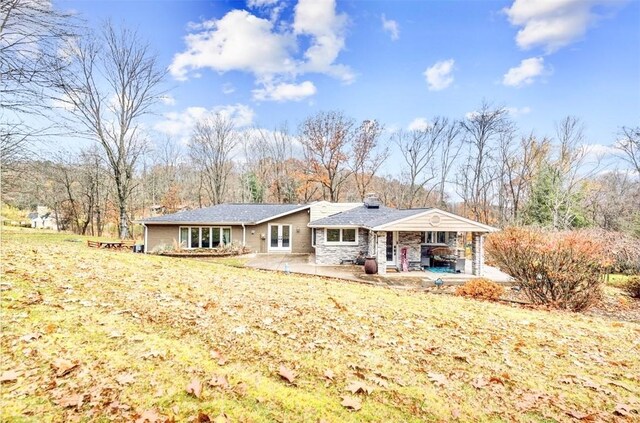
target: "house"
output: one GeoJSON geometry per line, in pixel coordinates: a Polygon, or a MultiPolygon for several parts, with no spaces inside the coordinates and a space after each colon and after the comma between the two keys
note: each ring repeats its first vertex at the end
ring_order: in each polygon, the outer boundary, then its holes
{"type": "Polygon", "coordinates": [[[311,230],[308,226],[310,219],[310,205],[292,204],[222,204],[210,207],[184,211],[167,215],[147,218],[141,221],[145,228],[145,250],[150,252],[165,246],[179,245],[183,248],[211,248],[234,243],[244,246],[257,253],[312,253],[311,238],[311,230]]]}
{"type": "Polygon", "coordinates": [[[35,212],[29,213],[28,218],[30,219],[32,228],[45,229],[50,229],[57,230],[58,228],[57,221],[54,216],[49,210],[46,206],[38,206],[35,212]]]}
{"type": "Polygon", "coordinates": [[[428,268],[434,271],[465,272],[465,239],[471,238],[472,268],[473,275],[482,275],[484,263],[484,235],[498,229],[436,208],[396,209],[383,206],[374,196],[362,203],[332,203],[321,201],[309,204],[225,204],[145,219],[145,250],[150,251],[168,245],[180,245],[184,248],[211,248],[232,243],[240,244],[257,253],[294,253],[315,254],[315,263],[321,265],[335,265],[354,261],[361,256],[376,257],[378,265],[378,273],[385,274],[387,269],[408,270],[428,268]]]}

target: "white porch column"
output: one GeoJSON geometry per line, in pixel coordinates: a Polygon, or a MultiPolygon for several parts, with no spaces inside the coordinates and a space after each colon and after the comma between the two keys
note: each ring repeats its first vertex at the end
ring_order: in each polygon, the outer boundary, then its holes
{"type": "Polygon", "coordinates": [[[484,235],[480,233],[474,232],[472,234],[472,274],[478,276],[482,276],[484,272],[484,235]]]}
{"type": "Polygon", "coordinates": [[[386,273],[386,232],[377,232],[377,242],[376,255],[378,267],[378,274],[385,275],[386,273]]]}

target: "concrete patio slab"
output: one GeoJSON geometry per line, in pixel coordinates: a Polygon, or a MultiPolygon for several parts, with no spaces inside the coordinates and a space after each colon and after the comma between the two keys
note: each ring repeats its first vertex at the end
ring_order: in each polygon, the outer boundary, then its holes
{"type": "MultiPolygon", "coordinates": [[[[421,287],[432,286],[435,280],[440,278],[448,285],[459,285],[478,276],[471,275],[470,262],[465,274],[445,273],[439,273],[427,271],[395,272],[388,272],[384,276],[378,275],[368,275],[364,273],[362,266],[348,265],[331,266],[315,264],[314,256],[307,254],[255,254],[250,256],[245,256],[247,260],[245,266],[258,269],[287,272],[342,279],[370,284],[390,286],[415,287],[421,287]]],[[[507,274],[493,267],[484,265],[485,277],[500,283],[508,284],[513,282],[512,278],[507,274]]]]}

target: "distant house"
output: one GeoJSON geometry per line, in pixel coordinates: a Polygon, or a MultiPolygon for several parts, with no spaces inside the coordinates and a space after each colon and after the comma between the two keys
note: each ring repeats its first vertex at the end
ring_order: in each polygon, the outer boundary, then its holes
{"type": "Polygon", "coordinates": [[[472,274],[482,275],[484,262],[484,235],[498,229],[436,208],[396,209],[383,206],[373,196],[362,203],[332,203],[321,201],[309,204],[225,204],[144,219],[146,251],[152,251],[160,246],[178,244],[185,248],[209,248],[237,242],[257,253],[300,253],[315,254],[315,264],[334,265],[356,261],[357,257],[368,256],[377,258],[378,273],[385,274],[388,268],[401,269],[444,268],[464,272],[464,239],[471,238],[472,274]]]}
{"type": "Polygon", "coordinates": [[[30,219],[32,228],[43,229],[49,229],[56,230],[58,229],[58,225],[54,215],[50,212],[48,208],[44,206],[38,206],[35,212],[29,213],[28,218],[30,219]]]}

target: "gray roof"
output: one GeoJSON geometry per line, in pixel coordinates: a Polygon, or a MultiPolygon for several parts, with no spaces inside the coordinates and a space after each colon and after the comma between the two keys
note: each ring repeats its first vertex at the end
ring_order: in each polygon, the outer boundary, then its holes
{"type": "Polygon", "coordinates": [[[370,228],[391,222],[420,213],[424,212],[429,209],[422,208],[418,209],[397,209],[381,206],[378,208],[368,208],[364,205],[346,211],[311,222],[310,226],[324,227],[327,226],[354,226],[370,228]]]}
{"type": "Polygon", "coordinates": [[[246,224],[251,225],[274,218],[280,215],[284,215],[310,206],[302,204],[256,204],[250,203],[236,204],[222,204],[210,207],[191,210],[160,216],[147,218],[140,221],[143,223],[174,223],[178,224],[182,223],[207,224],[246,224]]]}

